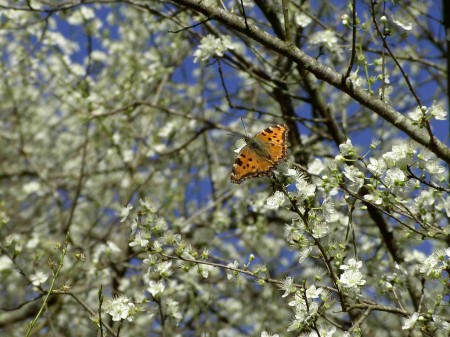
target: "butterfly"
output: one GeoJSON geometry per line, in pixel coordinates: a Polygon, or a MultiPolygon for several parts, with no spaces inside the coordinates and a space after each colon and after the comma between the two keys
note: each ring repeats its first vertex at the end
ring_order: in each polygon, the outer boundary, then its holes
{"type": "Polygon", "coordinates": [[[287,125],[281,124],[269,127],[257,133],[253,138],[249,137],[244,137],[245,145],[239,153],[232,168],[230,179],[232,183],[240,184],[244,180],[255,177],[266,176],[270,174],[276,167],[279,163],[287,158],[287,134],[289,130],[287,125]]]}

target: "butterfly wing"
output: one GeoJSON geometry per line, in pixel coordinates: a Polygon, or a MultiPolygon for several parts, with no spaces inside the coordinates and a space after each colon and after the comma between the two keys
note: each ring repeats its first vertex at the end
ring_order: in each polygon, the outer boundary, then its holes
{"type": "Polygon", "coordinates": [[[230,178],[231,182],[234,183],[239,184],[243,181],[250,178],[268,175],[275,167],[272,162],[264,158],[259,156],[247,145],[241,150],[233,166],[232,171],[230,178]]]}
{"type": "Polygon", "coordinates": [[[256,134],[255,138],[259,144],[264,144],[265,150],[270,160],[275,166],[279,163],[287,158],[287,134],[289,130],[287,125],[281,124],[280,125],[272,126],[265,129],[261,131],[256,134]]]}
{"type": "Polygon", "coordinates": [[[239,184],[246,179],[254,177],[257,177],[269,175],[278,164],[280,162],[286,159],[287,155],[287,137],[288,127],[285,125],[277,125],[268,128],[256,134],[253,140],[248,143],[240,152],[233,166],[232,173],[230,178],[231,182],[239,184]]]}

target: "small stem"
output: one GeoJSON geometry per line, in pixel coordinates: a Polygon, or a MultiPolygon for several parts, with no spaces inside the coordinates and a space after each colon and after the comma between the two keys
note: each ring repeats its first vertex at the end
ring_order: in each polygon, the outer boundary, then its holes
{"type": "Polygon", "coordinates": [[[32,321],[29,326],[26,336],[26,337],[30,336],[30,334],[33,328],[45,307],[49,297],[54,287],[55,283],[60,271],[62,268],[64,260],[67,250],[67,248],[69,240],[69,232],[67,232],[65,239],[64,246],[62,249],[61,253],[61,257],[58,268],[54,274],[50,287],[39,310],[39,311],[36,316],[32,321]]]}

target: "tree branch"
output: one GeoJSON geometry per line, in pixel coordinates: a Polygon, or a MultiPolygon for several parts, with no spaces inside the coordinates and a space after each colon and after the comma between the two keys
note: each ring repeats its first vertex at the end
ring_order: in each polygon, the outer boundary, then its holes
{"type": "Polygon", "coordinates": [[[426,131],[415,126],[399,112],[376,97],[372,96],[364,90],[354,86],[350,79],[345,80],[343,75],[317,61],[294,46],[273,36],[250,23],[246,26],[244,19],[232,13],[216,7],[208,6],[205,2],[194,0],[172,0],[172,2],[202,13],[208,17],[224,24],[230,28],[244,34],[268,48],[281,54],[289,58],[307,71],[312,73],[318,79],[326,82],[344,92],[361,104],[371,110],[416,141],[424,146],[434,153],[440,158],[450,164],[450,148],[433,136],[430,136],[426,131]]]}

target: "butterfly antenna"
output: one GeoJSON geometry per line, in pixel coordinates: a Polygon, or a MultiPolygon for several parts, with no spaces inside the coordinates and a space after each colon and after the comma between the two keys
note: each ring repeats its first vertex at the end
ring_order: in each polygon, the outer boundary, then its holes
{"type": "Polygon", "coordinates": [[[244,129],[245,135],[248,136],[248,134],[247,130],[245,126],[245,124],[242,117],[240,118],[244,129]]]}

